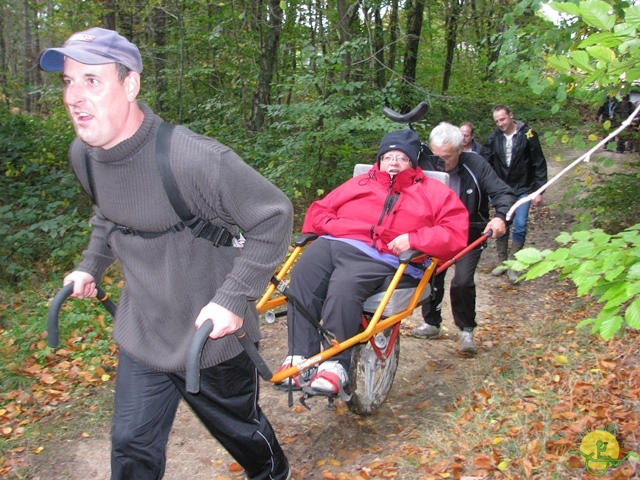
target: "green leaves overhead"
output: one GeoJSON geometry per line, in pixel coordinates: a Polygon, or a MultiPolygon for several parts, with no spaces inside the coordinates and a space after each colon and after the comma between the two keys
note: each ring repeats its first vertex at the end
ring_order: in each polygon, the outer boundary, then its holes
{"type": "Polygon", "coordinates": [[[608,30],[612,29],[615,23],[615,18],[613,15],[613,10],[611,6],[605,2],[600,0],[589,0],[591,1],[581,2],[579,6],[580,14],[581,17],[584,22],[596,28],[603,30],[608,30]]]}
{"type": "Polygon", "coordinates": [[[636,5],[619,11],[603,0],[589,0],[578,3],[568,3],[552,2],[548,5],[565,16],[577,17],[578,22],[566,22],[563,27],[573,31],[575,42],[567,54],[558,53],[547,58],[548,65],[557,71],[566,83],[572,82],[582,87],[588,87],[595,82],[601,87],[623,87],[640,78],[640,69],[637,65],[637,57],[640,41],[637,34],[640,27],[640,6],[636,5]]]}
{"type": "Polygon", "coordinates": [[[559,12],[569,14],[573,16],[580,16],[580,7],[576,4],[572,3],[568,3],[550,2],[549,6],[559,12]]]}
{"type": "Polygon", "coordinates": [[[586,51],[578,50],[577,51],[573,51],[569,53],[570,59],[571,64],[575,67],[586,72],[589,72],[593,71],[593,67],[590,62],[589,55],[586,51]]]}

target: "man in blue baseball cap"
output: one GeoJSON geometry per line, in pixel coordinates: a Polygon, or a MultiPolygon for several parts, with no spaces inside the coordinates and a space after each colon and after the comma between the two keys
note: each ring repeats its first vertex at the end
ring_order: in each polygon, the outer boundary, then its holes
{"type": "Polygon", "coordinates": [[[253,343],[261,339],[254,299],[259,298],[288,250],[294,213],[289,199],[225,145],[177,125],[170,134],[157,133],[164,121],[138,100],[142,59],[137,47],[116,32],[97,27],[72,35],[62,47],[46,49],[39,58],[42,70],[62,73],[64,102],[77,136],[70,148],[71,165],[82,186],[96,202],[89,244],[78,267],[63,279],[65,285],[73,282],[73,298],[96,297],[96,285],[113,262],[119,260],[125,280],[116,315],[113,334],[119,348],[112,431],[111,479],[159,479],[164,475],[167,442],[179,402],[184,399],[214,436],[242,466],[250,480],[290,480],[290,467],[274,431],[258,404],[258,377],[256,369],[233,333],[243,327],[253,343]],[[176,228],[177,215],[166,193],[156,156],[164,152],[169,158],[169,165],[186,206],[213,227],[227,231],[235,239],[241,231],[246,243],[221,242],[214,245],[188,228],[176,228]],[[208,319],[214,319],[214,326],[202,355],[200,393],[187,393],[185,380],[186,360],[195,329],[208,319]],[[157,143],[168,138],[165,150],[157,143]]]}

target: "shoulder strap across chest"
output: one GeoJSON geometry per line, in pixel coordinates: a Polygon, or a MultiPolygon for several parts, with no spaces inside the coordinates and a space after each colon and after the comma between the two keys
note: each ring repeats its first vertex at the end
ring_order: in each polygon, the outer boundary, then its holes
{"type": "MultiPolygon", "coordinates": [[[[164,122],[159,125],[156,142],[156,161],[165,191],[174,211],[182,220],[163,232],[150,232],[140,231],[123,225],[115,224],[114,230],[126,235],[135,235],[145,238],[155,238],[168,233],[177,233],[188,227],[196,238],[203,238],[209,241],[215,246],[234,246],[234,236],[224,227],[214,225],[210,222],[194,215],[190,211],[179,189],[170,164],[170,151],[173,131],[176,126],[164,122]]],[[[86,151],[85,156],[85,162],[88,181],[88,194],[92,200],[98,206],[92,170],[92,161],[86,151]]]]}

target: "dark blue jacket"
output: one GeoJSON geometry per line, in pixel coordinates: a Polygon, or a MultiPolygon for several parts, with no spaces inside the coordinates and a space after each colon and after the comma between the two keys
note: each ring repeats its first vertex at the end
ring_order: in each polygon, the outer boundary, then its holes
{"type": "Polygon", "coordinates": [[[514,194],[518,197],[534,192],[547,182],[547,166],[537,133],[521,122],[516,120],[517,129],[513,139],[512,157],[509,167],[506,163],[505,146],[505,136],[503,132],[496,128],[489,136],[483,145],[481,154],[493,168],[501,179],[513,189],[514,194]]]}

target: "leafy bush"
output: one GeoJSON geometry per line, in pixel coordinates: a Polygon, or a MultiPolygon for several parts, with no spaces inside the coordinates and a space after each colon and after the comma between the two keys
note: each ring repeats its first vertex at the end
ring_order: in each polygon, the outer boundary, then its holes
{"type": "Polygon", "coordinates": [[[592,219],[591,224],[597,228],[601,228],[609,233],[616,233],[634,224],[640,216],[640,172],[634,173],[611,173],[604,182],[589,189],[587,194],[581,201],[582,208],[588,212],[592,219]]]}
{"type": "Polygon", "coordinates": [[[270,128],[258,136],[243,140],[237,149],[250,164],[276,185],[304,211],[309,203],[352,176],[353,166],[357,163],[371,163],[375,161],[380,138],[389,131],[407,127],[388,120],[382,113],[382,97],[377,93],[357,95],[351,97],[337,96],[329,99],[268,106],[271,124],[270,128]]]}
{"type": "Polygon", "coordinates": [[[11,203],[0,206],[0,268],[6,272],[6,280],[13,284],[20,284],[46,277],[51,273],[69,268],[76,259],[82,248],[87,243],[89,228],[88,222],[90,207],[88,201],[77,205],[80,196],[76,179],[72,173],[53,170],[50,174],[39,176],[39,185],[27,185],[18,183],[8,177],[0,177],[0,188],[18,198],[11,203]]]}
{"type": "Polygon", "coordinates": [[[81,196],[79,185],[68,167],[67,150],[73,136],[73,129],[69,127],[67,118],[53,113],[49,118],[12,113],[0,107],[0,189],[3,193],[0,203],[0,267],[5,273],[2,278],[3,284],[22,285],[26,282],[40,279],[44,274],[68,268],[76,258],[81,248],[87,241],[88,226],[86,222],[90,214],[90,203],[81,196]]]}
{"type": "Polygon", "coordinates": [[[599,334],[605,339],[610,339],[626,325],[640,331],[640,223],[614,235],[610,235],[599,229],[561,234],[556,238],[557,242],[565,246],[554,251],[550,250],[539,251],[533,248],[526,248],[516,254],[516,260],[505,262],[516,271],[528,270],[522,277],[527,280],[534,279],[552,271],[559,271],[560,278],[569,278],[577,287],[577,295],[582,296],[591,296],[603,305],[597,317],[587,319],[579,323],[578,327],[592,325],[592,332],[599,334]]]}

